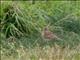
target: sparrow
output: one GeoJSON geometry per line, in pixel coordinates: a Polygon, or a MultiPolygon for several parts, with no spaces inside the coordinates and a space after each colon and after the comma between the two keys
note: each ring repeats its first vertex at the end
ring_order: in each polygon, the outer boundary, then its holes
{"type": "Polygon", "coordinates": [[[44,39],[53,40],[56,38],[58,37],[54,34],[53,35],[53,31],[52,33],[48,28],[49,27],[45,27],[42,32],[42,36],[44,39]]]}

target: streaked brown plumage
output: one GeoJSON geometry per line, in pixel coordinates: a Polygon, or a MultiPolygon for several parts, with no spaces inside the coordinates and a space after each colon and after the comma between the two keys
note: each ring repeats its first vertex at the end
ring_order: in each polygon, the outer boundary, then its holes
{"type": "Polygon", "coordinates": [[[42,34],[43,38],[51,40],[57,37],[55,36],[57,35],[52,34],[54,33],[52,32],[47,28],[49,27],[45,27],[43,30],[42,34]]]}

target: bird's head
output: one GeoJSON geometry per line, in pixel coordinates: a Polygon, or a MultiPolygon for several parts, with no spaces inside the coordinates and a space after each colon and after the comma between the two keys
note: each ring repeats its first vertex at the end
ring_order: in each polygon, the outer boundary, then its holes
{"type": "Polygon", "coordinates": [[[44,30],[47,31],[49,30],[48,27],[45,27],[44,30]]]}

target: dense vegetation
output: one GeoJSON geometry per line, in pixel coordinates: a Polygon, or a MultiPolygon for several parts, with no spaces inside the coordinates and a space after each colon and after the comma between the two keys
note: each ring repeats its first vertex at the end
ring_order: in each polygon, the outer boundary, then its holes
{"type": "MultiPolygon", "coordinates": [[[[80,48],[79,50],[80,44],[80,1],[35,1],[35,3],[34,3],[30,1],[1,1],[0,14],[0,30],[1,38],[0,36],[1,48],[1,53],[3,60],[5,55],[5,59],[8,55],[8,58],[10,55],[20,59],[20,56],[24,56],[21,59],[25,60],[28,59],[35,60],[39,60],[39,57],[41,54],[41,58],[40,59],[49,60],[54,58],[54,60],[59,60],[61,56],[64,56],[60,59],[68,60],[72,60],[72,58],[76,60],[78,60],[80,57],[80,53],[74,53],[74,51],[80,52],[80,48]],[[50,32],[51,30],[55,35],[59,37],[61,39],[57,39],[46,42],[45,39],[43,39],[41,35],[42,31],[43,30],[45,26],[49,25],[50,32]],[[67,51],[71,55],[69,58],[65,51],[67,51]],[[58,49],[57,50],[54,54],[52,50],[56,51],[54,50],[58,49]],[[49,56],[51,52],[53,58],[49,56]],[[24,50],[27,53],[27,54],[24,53],[24,50]],[[59,55],[54,55],[56,54],[61,54],[59,55]],[[37,53],[34,51],[38,51],[37,53]],[[27,55],[28,53],[29,55],[28,57],[27,55]],[[66,54],[66,58],[65,56],[66,54]],[[70,51],[72,52],[69,52],[70,51]],[[26,59],[25,57],[26,56],[26,59]],[[56,56],[58,57],[55,57],[56,56]]],[[[18,59],[13,59],[12,57],[12,60],[16,60],[18,59]]]]}

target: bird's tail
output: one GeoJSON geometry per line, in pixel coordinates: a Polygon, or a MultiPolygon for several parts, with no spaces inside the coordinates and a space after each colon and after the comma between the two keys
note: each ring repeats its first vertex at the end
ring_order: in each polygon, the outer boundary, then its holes
{"type": "Polygon", "coordinates": [[[58,40],[63,40],[57,36],[54,37],[58,40]]]}

